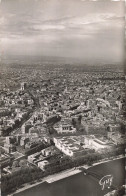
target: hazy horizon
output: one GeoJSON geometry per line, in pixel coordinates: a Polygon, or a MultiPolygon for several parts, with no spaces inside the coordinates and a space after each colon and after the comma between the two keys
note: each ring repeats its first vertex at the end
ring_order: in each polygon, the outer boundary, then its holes
{"type": "Polygon", "coordinates": [[[124,58],[124,31],[125,1],[118,1],[114,2],[109,0],[103,1],[98,1],[68,0],[5,0],[0,3],[0,26],[1,58],[5,59],[10,56],[12,57],[21,56],[39,56],[43,57],[47,56],[61,58],[59,57],[74,59],[87,62],[106,62],[110,63],[119,62],[123,62],[124,58]]]}

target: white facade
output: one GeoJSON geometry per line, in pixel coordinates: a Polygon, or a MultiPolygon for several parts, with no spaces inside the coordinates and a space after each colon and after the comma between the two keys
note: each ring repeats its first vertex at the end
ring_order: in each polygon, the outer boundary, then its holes
{"type": "Polygon", "coordinates": [[[44,161],[38,162],[38,167],[43,170],[45,169],[45,166],[49,164],[49,162],[45,160],[44,161]]]}
{"type": "Polygon", "coordinates": [[[35,153],[31,155],[28,156],[28,161],[32,163],[36,158],[38,156],[42,153],[40,152],[36,152],[38,153],[35,153]]]}
{"type": "Polygon", "coordinates": [[[100,139],[95,138],[95,136],[89,136],[85,137],[84,141],[85,145],[91,148],[96,150],[97,151],[101,149],[109,148],[113,145],[111,143],[107,141],[103,141],[100,139]]]}
{"type": "Polygon", "coordinates": [[[56,138],[54,138],[54,140],[55,146],[65,154],[71,157],[75,154],[76,154],[77,151],[79,151],[79,145],[75,145],[71,143],[70,144],[67,140],[56,138]]]}
{"type": "Polygon", "coordinates": [[[59,127],[55,127],[55,129],[57,132],[58,133],[62,133],[60,134],[65,133],[75,133],[76,131],[75,127],[74,129],[72,125],[63,124],[62,126],[62,123],[59,127]]]}

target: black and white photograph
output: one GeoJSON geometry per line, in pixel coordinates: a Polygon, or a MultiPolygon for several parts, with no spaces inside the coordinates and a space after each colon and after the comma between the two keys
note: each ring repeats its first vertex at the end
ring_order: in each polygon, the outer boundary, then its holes
{"type": "Polygon", "coordinates": [[[0,166],[0,179],[1,196],[126,196],[125,153],[126,137],[125,139],[126,123],[126,74],[125,41],[125,0],[13,0],[0,0],[0,147],[1,151],[0,166]]]}

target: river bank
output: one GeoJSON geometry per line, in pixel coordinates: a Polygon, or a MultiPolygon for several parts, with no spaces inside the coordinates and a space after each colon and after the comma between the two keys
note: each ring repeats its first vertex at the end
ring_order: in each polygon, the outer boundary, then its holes
{"type": "MultiPolygon", "coordinates": [[[[74,168],[66,170],[56,174],[50,175],[44,178],[40,179],[41,180],[40,182],[36,182],[33,184],[31,184],[27,183],[22,186],[25,186],[21,188],[14,192],[13,194],[12,194],[8,196],[13,196],[17,194],[18,193],[22,192],[28,189],[32,188],[45,182],[48,183],[52,183],[60,180],[71,176],[82,172],[82,171],[79,170],[79,167],[75,168],[74,168]]],[[[93,167],[104,163],[113,161],[115,160],[124,158],[124,155],[121,155],[112,159],[105,159],[99,162],[95,163],[90,166],[86,165],[80,166],[86,169],[92,168],[93,167]]]]}
{"type": "Polygon", "coordinates": [[[9,196],[13,196],[18,193],[23,192],[24,190],[32,188],[45,182],[50,183],[63,179],[76,174],[82,172],[78,169],[72,168],[73,169],[69,169],[56,174],[50,175],[39,180],[41,180],[40,182],[36,182],[33,184],[31,184],[27,183],[22,186],[25,186],[17,190],[12,194],[8,195],[9,196]]]}

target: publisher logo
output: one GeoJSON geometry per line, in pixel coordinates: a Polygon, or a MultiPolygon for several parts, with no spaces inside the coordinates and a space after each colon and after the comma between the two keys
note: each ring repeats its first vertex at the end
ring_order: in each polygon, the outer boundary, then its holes
{"type": "Polygon", "coordinates": [[[109,188],[110,188],[112,184],[113,180],[113,176],[111,175],[107,175],[103,177],[99,182],[99,183],[102,187],[102,191],[103,190],[106,188],[104,187],[109,188]]]}

